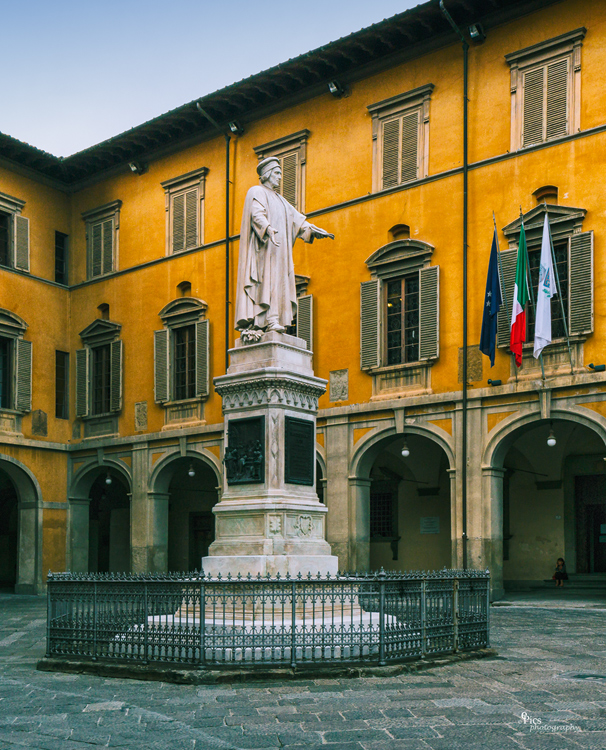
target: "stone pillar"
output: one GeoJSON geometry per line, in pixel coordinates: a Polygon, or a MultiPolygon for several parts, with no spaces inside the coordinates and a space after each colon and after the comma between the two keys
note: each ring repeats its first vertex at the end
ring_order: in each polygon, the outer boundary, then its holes
{"type": "Polygon", "coordinates": [[[19,531],[18,544],[18,550],[17,579],[15,585],[15,594],[37,594],[42,586],[42,581],[38,580],[39,570],[38,559],[42,536],[42,511],[35,502],[20,502],[18,506],[18,527],[19,531]]]}
{"type": "MultiPolygon", "coordinates": [[[[147,504],[148,510],[148,529],[147,542],[148,572],[165,573],[168,569],[168,519],[169,493],[149,492],[147,504]]],[[[184,544],[189,543],[185,539],[184,544]]]]}
{"type": "Polygon", "coordinates": [[[90,499],[71,497],[69,500],[69,522],[70,544],[70,570],[73,572],[89,572],[89,513],[90,499]]]}
{"type": "Polygon", "coordinates": [[[506,470],[492,467],[484,467],[482,471],[483,495],[485,499],[484,506],[484,551],[483,566],[489,568],[491,575],[491,595],[493,599],[499,599],[504,595],[503,576],[503,479],[506,470]]]}
{"type": "Polygon", "coordinates": [[[338,557],[340,570],[353,570],[354,566],[350,559],[349,480],[349,422],[346,416],[328,417],[325,432],[325,447],[327,459],[327,483],[325,501],[328,509],[327,528],[327,540],[331,546],[332,552],[338,557]]]}
{"type": "Polygon", "coordinates": [[[457,489],[458,485],[457,480],[457,470],[452,468],[447,470],[449,476],[450,486],[451,520],[451,566],[456,569],[462,568],[463,562],[462,535],[462,510],[458,501],[457,489]]]}
{"type": "Polygon", "coordinates": [[[370,495],[371,479],[353,477],[348,480],[350,485],[349,500],[349,518],[350,552],[350,568],[355,571],[362,572],[368,572],[370,565],[370,495]]]}
{"type": "Polygon", "coordinates": [[[274,331],[262,334],[257,342],[247,344],[240,338],[230,352],[230,365],[226,375],[214,379],[215,389],[223,398],[225,475],[223,496],[213,509],[216,519],[215,539],[202,563],[204,572],[212,574],[294,575],[337,573],[338,563],[325,539],[326,506],[319,502],[315,487],[317,399],[326,390],[326,381],[315,377],[311,365],[312,354],[301,339],[274,331]]]}
{"type": "Polygon", "coordinates": [[[482,436],[482,412],[479,401],[470,401],[468,412],[467,471],[467,533],[468,537],[467,554],[468,568],[484,570],[488,567],[485,555],[485,540],[486,536],[485,523],[485,510],[483,501],[481,463],[482,439],[474,440],[474,436],[482,436]]]}
{"type": "Polygon", "coordinates": [[[148,495],[147,491],[148,479],[148,443],[136,443],[132,450],[132,488],[130,508],[130,518],[131,522],[130,533],[131,561],[131,572],[136,573],[143,573],[151,570],[148,550],[149,520],[148,495]]]}

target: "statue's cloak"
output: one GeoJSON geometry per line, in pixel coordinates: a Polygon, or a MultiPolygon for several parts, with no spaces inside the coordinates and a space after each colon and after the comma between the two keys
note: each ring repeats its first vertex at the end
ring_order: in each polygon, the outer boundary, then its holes
{"type": "Polygon", "coordinates": [[[264,328],[274,321],[285,327],[291,325],[297,306],[293,254],[293,244],[298,236],[308,242],[313,241],[311,229],[304,216],[279,194],[261,184],[249,189],[245,201],[241,225],[235,317],[235,327],[241,330],[249,327],[264,328]],[[270,239],[267,232],[268,226],[276,230],[277,247],[270,239]]]}

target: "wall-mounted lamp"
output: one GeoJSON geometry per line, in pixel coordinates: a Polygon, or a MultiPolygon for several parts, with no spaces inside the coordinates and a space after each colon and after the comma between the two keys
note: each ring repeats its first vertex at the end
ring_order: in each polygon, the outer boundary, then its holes
{"type": "Polygon", "coordinates": [[[190,463],[188,473],[189,478],[190,477],[194,477],[195,475],[195,471],[193,467],[193,463],[191,460],[190,463]]]}
{"type": "Polygon", "coordinates": [[[109,473],[107,473],[105,481],[106,485],[111,485],[112,483],[112,479],[109,473]]]}
{"type": "Polygon", "coordinates": [[[234,135],[239,136],[243,135],[244,129],[242,125],[236,121],[232,121],[227,124],[229,129],[234,135]]]}
{"type": "Polygon", "coordinates": [[[144,174],[147,170],[147,165],[145,165],[140,162],[136,161],[131,161],[128,165],[131,171],[136,174],[140,175],[144,174]]]}
{"type": "Polygon", "coordinates": [[[486,35],[482,26],[479,22],[468,26],[468,31],[472,42],[476,44],[480,44],[485,41],[486,35]]]}
{"type": "Polygon", "coordinates": [[[407,445],[406,441],[404,441],[401,452],[402,457],[406,458],[410,456],[410,451],[407,445]]]}
{"type": "Polygon", "coordinates": [[[328,82],[328,88],[331,95],[336,98],[342,98],[346,93],[345,87],[336,80],[328,82]]]}
{"type": "Polygon", "coordinates": [[[595,365],[593,363],[589,363],[591,364],[588,364],[588,368],[595,372],[603,372],[606,370],[606,366],[605,364],[595,365]]]}
{"type": "Polygon", "coordinates": [[[488,379],[488,381],[487,381],[490,386],[499,386],[502,384],[502,380],[488,379]]]}
{"type": "Polygon", "coordinates": [[[553,426],[551,425],[549,434],[547,440],[547,445],[550,447],[554,447],[557,443],[555,435],[553,430],[553,426]]]}

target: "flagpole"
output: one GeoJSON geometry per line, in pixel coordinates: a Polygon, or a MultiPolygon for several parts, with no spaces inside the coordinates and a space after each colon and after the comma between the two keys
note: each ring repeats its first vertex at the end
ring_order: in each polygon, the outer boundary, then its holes
{"type": "MultiPolygon", "coordinates": [[[[502,264],[500,256],[500,250],[498,240],[498,235],[495,214],[493,210],[493,220],[495,235],[497,239],[497,258],[499,269],[499,282],[502,298],[505,304],[505,307],[508,324],[509,326],[511,322],[511,319],[508,307],[507,297],[505,292],[505,288],[503,280],[503,273],[502,264]]],[[[517,368],[514,360],[514,372],[517,382],[517,368]]],[[[510,352],[510,356],[514,357],[513,352],[510,352]]]]}
{"type": "Polygon", "coordinates": [[[572,357],[566,314],[564,308],[556,259],[549,223],[549,216],[546,201],[544,203],[548,223],[550,246],[552,257],[552,263],[554,271],[562,314],[562,318],[566,336],[569,359],[571,370],[571,374],[574,375],[574,371],[572,357]]]}
{"type": "MultiPolygon", "coordinates": [[[[531,302],[534,312],[535,330],[536,328],[536,307],[530,272],[530,267],[527,243],[525,243],[526,259],[527,283],[531,302]]],[[[544,367],[542,352],[539,356],[540,366],[541,364],[542,379],[545,380],[546,378],[544,367]]],[[[523,213],[520,205],[520,212],[521,224],[523,227],[523,213]]]]}

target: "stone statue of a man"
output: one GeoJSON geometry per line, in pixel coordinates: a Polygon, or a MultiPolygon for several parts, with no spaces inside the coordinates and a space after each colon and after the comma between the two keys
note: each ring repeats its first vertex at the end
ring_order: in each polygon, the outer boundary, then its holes
{"type": "Polygon", "coordinates": [[[261,184],[250,188],[245,199],[241,228],[235,318],[235,328],[241,331],[252,330],[284,331],[291,324],[297,308],[293,254],[293,244],[298,237],[311,244],[315,238],[330,238],[335,236],[307,222],[305,217],[277,192],[280,185],[282,174],[278,159],[271,157],[263,160],[257,166],[261,184]]]}

